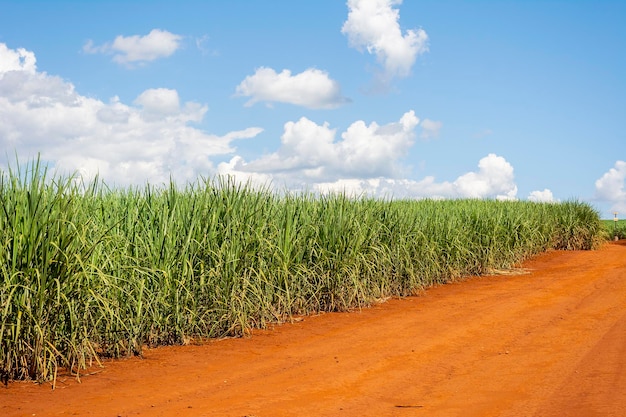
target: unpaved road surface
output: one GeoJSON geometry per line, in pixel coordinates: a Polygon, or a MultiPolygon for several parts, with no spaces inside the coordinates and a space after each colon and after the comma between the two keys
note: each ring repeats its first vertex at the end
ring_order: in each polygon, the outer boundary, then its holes
{"type": "Polygon", "coordinates": [[[255,331],[251,338],[215,341],[201,346],[171,347],[146,350],[145,357],[111,361],[96,374],[83,377],[80,384],[70,377],[63,377],[54,392],[48,384],[10,383],[8,387],[0,386],[0,416],[231,416],[279,417],[284,416],[512,416],[626,416],[626,242],[608,244],[598,251],[550,252],[523,264],[529,274],[481,277],[428,290],[420,296],[393,300],[357,312],[314,316],[266,331],[255,331]]]}

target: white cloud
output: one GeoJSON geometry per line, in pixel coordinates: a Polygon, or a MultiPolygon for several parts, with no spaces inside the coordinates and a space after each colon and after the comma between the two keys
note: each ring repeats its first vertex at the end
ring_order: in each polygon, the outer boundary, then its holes
{"type": "Polygon", "coordinates": [[[34,53],[26,50],[23,48],[19,48],[15,50],[9,49],[4,43],[0,43],[0,73],[6,73],[10,71],[22,71],[30,73],[34,73],[36,70],[36,59],[34,53]]]}
{"type": "Polygon", "coordinates": [[[316,69],[308,69],[293,76],[290,71],[286,69],[279,73],[271,68],[259,67],[252,76],[247,76],[236,88],[236,96],[250,97],[245,106],[251,106],[258,102],[265,102],[269,103],[276,102],[288,103],[313,109],[326,109],[335,108],[350,101],[342,96],[339,83],[329,77],[327,72],[316,69]]]}
{"type": "Polygon", "coordinates": [[[119,64],[130,65],[134,63],[141,64],[171,56],[181,45],[182,36],[163,30],[157,29],[153,29],[150,33],[144,36],[135,35],[126,37],[121,35],[117,36],[112,43],[108,42],[100,46],[94,46],[93,41],[89,39],[83,47],[83,51],[87,53],[98,53],[113,54],[113,60],[119,64]]]}
{"type": "Polygon", "coordinates": [[[495,197],[498,199],[516,199],[517,187],[514,182],[513,167],[502,157],[492,154],[490,154],[480,160],[478,165],[479,169],[477,172],[469,172],[459,177],[454,183],[456,189],[459,196],[469,198],[474,198],[495,197]]]}
{"type": "Polygon", "coordinates": [[[621,213],[626,213],[626,161],[617,160],[614,167],[613,167],[595,182],[596,193],[595,194],[598,200],[609,202],[611,205],[611,211],[617,211],[621,213]]]}
{"type": "Polygon", "coordinates": [[[513,168],[503,157],[490,154],[479,161],[478,170],[461,175],[454,181],[437,182],[434,177],[430,176],[418,181],[405,179],[408,170],[402,164],[402,160],[414,143],[415,130],[420,122],[412,110],[402,116],[399,121],[380,126],[375,121],[368,124],[361,120],[352,123],[341,135],[341,140],[336,139],[337,131],[325,123],[320,125],[304,117],[295,122],[289,122],[285,124],[280,147],[277,151],[248,162],[238,155],[218,166],[217,173],[234,176],[240,181],[273,186],[278,189],[311,190],[320,192],[335,191],[344,191],[350,194],[404,198],[483,198],[516,199],[517,187],[514,181],[513,168]]]}
{"type": "MultiPolygon", "coordinates": [[[[194,180],[200,175],[208,176],[218,173],[235,175],[238,179],[264,185],[272,184],[276,189],[344,190],[376,196],[391,196],[405,198],[515,198],[517,193],[512,166],[502,157],[490,154],[479,161],[478,170],[460,175],[456,180],[439,182],[431,176],[418,180],[406,179],[408,171],[402,161],[413,145],[420,121],[413,111],[406,112],[396,121],[385,124],[357,120],[340,133],[327,123],[318,124],[305,117],[285,123],[280,147],[274,152],[248,162],[236,154],[231,142],[238,139],[253,138],[263,130],[255,127],[234,131],[218,137],[190,125],[202,121],[207,111],[207,106],[193,102],[183,102],[175,89],[154,88],[143,91],[130,105],[115,97],[106,102],[79,94],[71,83],[37,70],[35,54],[22,49],[13,50],[0,43],[0,145],[10,157],[15,151],[21,159],[34,158],[39,152],[44,161],[50,161],[63,172],[77,171],[89,178],[98,173],[106,182],[120,185],[168,182],[170,177],[179,182],[194,180]],[[213,167],[212,158],[219,155],[235,155],[228,161],[213,167]]],[[[625,162],[619,162],[615,168],[623,173],[625,162]]],[[[422,122],[422,131],[430,127],[422,122]]]]}
{"type": "Polygon", "coordinates": [[[399,24],[399,10],[393,7],[401,4],[403,0],[348,0],[347,4],[349,10],[348,17],[342,28],[342,33],[348,36],[349,45],[359,50],[367,49],[368,53],[376,55],[377,61],[383,66],[382,82],[387,83],[394,77],[407,77],[418,56],[428,51],[428,36],[423,29],[409,30],[403,34],[399,24]]]}
{"type": "Polygon", "coordinates": [[[202,121],[208,109],[205,105],[193,102],[182,103],[176,90],[160,88],[146,90],[137,97],[132,105],[124,104],[116,96],[108,102],[80,95],[71,83],[36,70],[36,58],[32,52],[10,49],[0,42],[0,147],[6,151],[0,158],[13,155],[14,150],[21,159],[34,158],[39,152],[43,160],[54,162],[56,167],[65,172],[77,171],[91,177],[98,172],[105,181],[121,185],[143,183],[147,180],[153,183],[168,182],[171,175],[177,181],[193,181],[200,175],[212,175],[215,171],[210,157],[232,154],[235,150],[231,145],[232,140],[255,137],[261,132],[261,128],[249,128],[217,136],[193,127],[188,123],[202,121]]]}
{"type": "Polygon", "coordinates": [[[257,188],[263,188],[267,187],[271,188],[274,184],[275,175],[269,173],[265,173],[261,171],[251,171],[247,169],[246,164],[242,157],[237,155],[232,157],[230,161],[220,163],[217,168],[217,173],[220,175],[233,177],[238,183],[245,183],[257,188]]]}
{"type": "Polygon", "coordinates": [[[422,132],[420,136],[423,139],[430,139],[437,138],[442,127],[443,123],[439,121],[435,121],[428,119],[424,119],[421,123],[422,132]]]}
{"type": "Polygon", "coordinates": [[[353,178],[351,179],[342,179],[332,182],[324,182],[315,184],[314,190],[323,194],[332,193],[344,193],[350,196],[363,196],[380,195],[381,183],[387,182],[388,180],[372,178],[373,179],[357,179],[353,178]]]}
{"type": "Polygon", "coordinates": [[[219,166],[217,171],[247,179],[251,173],[271,175],[274,183],[285,184],[297,188],[307,188],[311,183],[333,181],[338,178],[362,178],[395,177],[404,171],[399,163],[413,143],[414,131],[419,121],[412,110],[402,116],[399,121],[381,126],[374,122],[367,125],[361,120],[354,122],[341,135],[341,141],[335,141],[336,130],[329,127],[328,122],[320,125],[304,117],[295,122],[289,122],[285,124],[280,147],[277,151],[247,163],[241,157],[219,166]]]}
{"type": "MultiPolygon", "coordinates": [[[[142,115],[145,119],[152,120],[170,116],[177,117],[180,113],[180,102],[178,94],[176,90],[163,88],[159,88],[155,89],[148,89],[143,92],[134,100],[134,104],[143,107],[142,115]]],[[[199,113],[198,116],[203,117],[199,113]]]]}
{"type": "Polygon", "coordinates": [[[315,184],[315,190],[322,192],[344,192],[350,195],[364,195],[412,199],[427,198],[439,199],[452,198],[495,198],[501,200],[516,200],[517,187],[513,180],[513,168],[505,159],[494,154],[490,154],[480,160],[478,172],[470,172],[462,175],[452,182],[445,181],[437,182],[434,177],[428,176],[419,181],[407,179],[381,178],[373,179],[339,179],[335,181],[315,184]]]}
{"type": "Polygon", "coordinates": [[[343,140],[339,145],[341,157],[341,172],[345,174],[371,178],[381,176],[394,177],[401,173],[397,162],[405,156],[414,142],[414,130],[419,121],[412,110],[403,115],[399,121],[382,126],[374,122],[367,125],[362,121],[354,122],[342,135],[343,140]]]}
{"type": "Polygon", "coordinates": [[[559,201],[554,198],[552,191],[548,189],[544,189],[543,191],[533,191],[529,194],[528,199],[529,200],[535,202],[554,202],[559,201]]]}
{"type": "Polygon", "coordinates": [[[179,98],[176,90],[162,88],[150,89],[145,91],[137,97],[134,103],[143,106],[147,111],[163,115],[174,114],[179,111],[179,98]]]}

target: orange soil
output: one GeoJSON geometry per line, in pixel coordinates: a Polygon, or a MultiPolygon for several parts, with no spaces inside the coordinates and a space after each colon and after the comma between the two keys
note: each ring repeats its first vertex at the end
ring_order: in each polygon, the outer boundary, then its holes
{"type": "Polygon", "coordinates": [[[0,386],[0,416],[239,416],[552,416],[626,416],[626,242],[608,244],[598,251],[548,252],[524,264],[530,274],[480,277],[431,289],[419,296],[392,300],[361,311],[314,316],[265,331],[255,331],[250,338],[213,341],[204,345],[150,349],[141,357],[109,362],[97,374],[83,377],[80,384],[70,377],[63,377],[54,392],[49,384],[10,383],[8,388],[0,386]]]}

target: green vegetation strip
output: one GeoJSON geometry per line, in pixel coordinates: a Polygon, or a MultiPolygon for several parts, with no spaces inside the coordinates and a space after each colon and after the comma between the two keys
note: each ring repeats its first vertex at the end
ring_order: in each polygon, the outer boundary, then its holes
{"type": "Polygon", "coordinates": [[[284,320],[293,314],[344,310],[365,305],[383,297],[409,295],[431,285],[495,269],[504,269],[547,249],[591,249],[606,236],[596,211],[587,204],[574,201],[557,204],[524,202],[467,200],[431,201],[391,201],[341,196],[278,195],[265,190],[257,190],[223,179],[201,181],[183,188],[175,186],[110,189],[97,180],[87,186],[75,178],[52,176],[37,162],[0,174],[0,371],[4,378],[54,380],[60,366],[77,374],[99,358],[139,353],[143,345],[186,343],[191,339],[245,334],[249,329],[284,320]]]}
{"type": "Polygon", "coordinates": [[[626,220],[620,219],[616,222],[613,220],[601,220],[601,223],[607,234],[612,238],[616,236],[620,239],[626,239],[626,220]]]}

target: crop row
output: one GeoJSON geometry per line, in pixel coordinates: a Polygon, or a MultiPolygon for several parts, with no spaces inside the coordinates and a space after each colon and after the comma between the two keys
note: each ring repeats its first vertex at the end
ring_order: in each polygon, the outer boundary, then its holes
{"type": "Polygon", "coordinates": [[[285,320],[291,315],[323,311],[338,311],[366,305],[382,297],[410,295],[426,287],[463,277],[511,267],[530,256],[549,249],[591,249],[601,240],[601,227],[597,212],[587,204],[574,201],[556,204],[474,200],[419,201],[349,198],[345,195],[279,194],[238,184],[228,179],[205,180],[180,188],[176,184],[111,189],[97,179],[88,185],[72,177],[51,176],[38,162],[0,174],[0,373],[13,379],[52,380],[61,366],[75,373],[105,356],[114,357],[136,353],[146,345],[185,343],[192,339],[244,334],[250,329],[285,320]]]}

